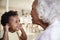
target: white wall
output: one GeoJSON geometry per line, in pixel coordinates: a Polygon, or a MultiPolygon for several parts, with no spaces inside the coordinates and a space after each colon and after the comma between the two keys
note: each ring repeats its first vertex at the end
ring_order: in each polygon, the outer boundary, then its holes
{"type": "MultiPolygon", "coordinates": [[[[12,7],[14,8],[23,9],[31,10],[31,6],[34,0],[9,0],[10,4],[9,2],[9,7],[13,8],[12,7]]],[[[1,6],[5,6],[6,4],[6,0],[1,0],[0,3],[1,6]]]]}

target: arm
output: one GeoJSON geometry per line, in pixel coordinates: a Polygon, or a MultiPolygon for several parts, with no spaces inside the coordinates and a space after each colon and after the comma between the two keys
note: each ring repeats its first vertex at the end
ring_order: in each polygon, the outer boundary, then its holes
{"type": "Polygon", "coordinates": [[[27,36],[23,28],[21,29],[22,35],[19,37],[23,40],[27,40],[27,36]]]}
{"type": "Polygon", "coordinates": [[[3,37],[1,40],[9,40],[8,37],[8,28],[7,24],[4,28],[4,32],[3,37]]]}
{"type": "Polygon", "coordinates": [[[26,33],[22,27],[20,27],[20,30],[22,33],[20,37],[17,31],[17,34],[19,38],[19,40],[27,40],[27,36],[26,33]]]}

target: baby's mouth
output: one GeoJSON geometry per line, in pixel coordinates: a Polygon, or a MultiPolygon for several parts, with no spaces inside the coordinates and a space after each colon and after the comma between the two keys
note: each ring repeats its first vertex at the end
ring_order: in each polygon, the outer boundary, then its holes
{"type": "Polygon", "coordinates": [[[16,26],[16,29],[19,30],[19,28],[20,27],[16,26]]]}
{"type": "Polygon", "coordinates": [[[18,29],[22,28],[20,27],[22,26],[17,26],[18,29]]]}

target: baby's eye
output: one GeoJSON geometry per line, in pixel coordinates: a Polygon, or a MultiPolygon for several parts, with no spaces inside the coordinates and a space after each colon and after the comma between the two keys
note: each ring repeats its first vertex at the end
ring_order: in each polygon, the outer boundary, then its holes
{"type": "Polygon", "coordinates": [[[21,21],[19,20],[17,21],[15,22],[17,23],[21,21]]]}
{"type": "Polygon", "coordinates": [[[19,21],[20,23],[20,20],[19,21]]]}

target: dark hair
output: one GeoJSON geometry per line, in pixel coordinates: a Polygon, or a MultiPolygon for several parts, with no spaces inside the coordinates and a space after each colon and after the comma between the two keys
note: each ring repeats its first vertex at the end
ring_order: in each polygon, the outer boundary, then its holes
{"type": "Polygon", "coordinates": [[[13,11],[11,10],[9,11],[4,13],[1,17],[1,23],[4,27],[6,24],[7,23],[9,22],[9,18],[12,16],[17,16],[17,14],[18,16],[17,11],[13,11]]]}

